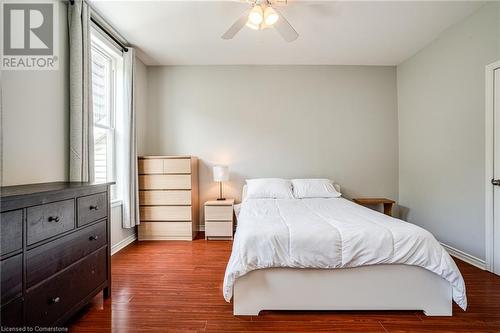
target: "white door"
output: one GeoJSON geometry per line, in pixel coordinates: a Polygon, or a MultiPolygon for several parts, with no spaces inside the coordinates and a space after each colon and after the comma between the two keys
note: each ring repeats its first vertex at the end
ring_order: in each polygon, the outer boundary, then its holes
{"type": "Polygon", "coordinates": [[[493,245],[493,269],[494,273],[500,275],[500,68],[497,68],[494,72],[494,116],[494,178],[493,183],[498,186],[493,186],[494,190],[494,204],[493,245]]]}

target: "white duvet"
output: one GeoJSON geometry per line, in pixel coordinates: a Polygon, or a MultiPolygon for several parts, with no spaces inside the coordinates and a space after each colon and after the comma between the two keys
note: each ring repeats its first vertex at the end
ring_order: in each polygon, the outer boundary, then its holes
{"type": "Polygon", "coordinates": [[[454,301],[465,311],[467,304],[464,281],[455,263],[445,250],[429,232],[417,226],[361,206],[342,198],[331,198],[327,199],[248,199],[243,202],[238,217],[238,225],[234,240],[232,252],[225,274],[223,292],[226,301],[230,301],[234,284],[236,279],[254,270],[273,267],[318,268],[332,269],[377,264],[403,264],[420,266],[446,279],[452,286],[454,301]]]}

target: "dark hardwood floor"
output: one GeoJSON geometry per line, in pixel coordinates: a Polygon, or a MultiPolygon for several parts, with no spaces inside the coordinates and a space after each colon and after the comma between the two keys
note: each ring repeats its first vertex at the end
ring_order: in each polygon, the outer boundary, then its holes
{"type": "Polygon", "coordinates": [[[263,311],[259,316],[245,317],[232,316],[232,305],[225,302],[222,296],[222,284],[225,268],[231,249],[231,241],[208,241],[199,239],[193,242],[176,241],[164,242],[136,242],[112,257],[112,298],[104,301],[101,294],[73,319],[70,328],[71,332],[139,332],[143,331],[168,332],[374,332],[500,332],[500,277],[494,275],[457,260],[460,269],[466,282],[469,307],[466,313],[455,305],[453,317],[426,317],[422,312],[410,311],[393,312],[383,311],[319,311],[315,312],[263,311]]]}

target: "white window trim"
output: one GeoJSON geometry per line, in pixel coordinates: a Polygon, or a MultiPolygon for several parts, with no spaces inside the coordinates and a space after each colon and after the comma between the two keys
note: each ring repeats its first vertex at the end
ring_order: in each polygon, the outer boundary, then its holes
{"type": "Polygon", "coordinates": [[[110,61],[111,65],[111,70],[109,79],[111,92],[110,96],[109,105],[110,109],[109,120],[109,124],[108,126],[96,123],[94,123],[94,127],[98,127],[107,131],[111,134],[111,139],[112,145],[109,147],[111,150],[107,157],[107,165],[113,166],[107,170],[107,179],[112,181],[116,181],[116,139],[116,92],[116,61],[115,57],[111,56],[107,50],[103,49],[102,45],[100,45],[93,40],[92,41],[92,46],[93,50],[97,52],[102,56],[110,61]],[[113,161],[109,161],[110,158],[113,161]]]}
{"type": "Polygon", "coordinates": [[[115,181],[117,184],[112,186],[112,207],[122,205],[122,201],[120,193],[118,189],[119,186],[117,178],[117,139],[117,128],[116,124],[117,114],[117,109],[119,106],[119,99],[122,93],[116,83],[118,82],[121,77],[118,73],[117,69],[118,65],[123,66],[122,57],[122,50],[119,50],[114,44],[110,43],[106,36],[98,29],[93,26],[91,30],[92,34],[91,44],[93,49],[98,52],[102,56],[111,60],[111,73],[110,82],[111,86],[110,115],[110,122],[109,126],[94,123],[95,127],[110,131],[111,135],[111,160],[112,158],[111,169],[107,173],[108,181],[115,181]]]}
{"type": "Polygon", "coordinates": [[[115,200],[111,200],[110,205],[111,203],[111,208],[118,207],[123,205],[123,200],[121,199],[113,199],[115,200]]]}

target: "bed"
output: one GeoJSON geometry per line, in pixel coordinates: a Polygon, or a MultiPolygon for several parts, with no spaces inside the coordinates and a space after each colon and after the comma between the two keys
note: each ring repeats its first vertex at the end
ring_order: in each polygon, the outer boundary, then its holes
{"type": "Polygon", "coordinates": [[[420,227],[366,208],[341,197],[336,198],[286,199],[244,199],[237,214],[238,222],[231,256],[225,273],[223,290],[224,298],[229,302],[233,298],[233,315],[258,315],[261,310],[423,310],[427,316],[451,316],[453,299],[464,311],[467,306],[464,280],[454,261],[432,235],[420,227]]]}

